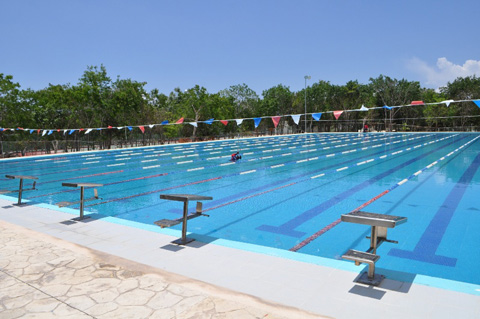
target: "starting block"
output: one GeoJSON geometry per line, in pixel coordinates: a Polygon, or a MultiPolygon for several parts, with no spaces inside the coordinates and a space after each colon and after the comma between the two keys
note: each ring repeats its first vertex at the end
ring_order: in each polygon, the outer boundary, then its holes
{"type": "Polygon", "coordinates": [[[90,218],[88,217],[84,217],[84,202],[94,200],[98,199],[102,199],[98,196],[98,192],[96,188],[94,188],[94,197],[89,198],[85,199],[84,196],[84,188],[87,187],[102,187],[103,185],[104,184],[92,183],[62,183],[62,186],[69,187],[80,187],[80,201],[73,202],[63,201],[56,204],[60,207],[64,207],[80,203],[80,215],[78,219],[81,220],[85,218],[90,218]]]}
{"type": "Polygon", "coordinates": [[[17,190],[0,190],[0,194],[5,194],[18,192],[18,201],[17,205],[21,205],[22,195],[23,191],[36,190],[38,190],[34,187],[36,186],[36,181],[38,178],[34,176],[18,175],[5,175],[6,178],[13,179],[18,179],[20,180],[19,185],[19,189],[17,190]],[[34,180],[33,183],[32,187],[27,189],[23,189],[23,180],[26,179],[34,180]]]}
{"type": "Polygon", "coordinates": [[[201,200],[212,200],[213,198],[209,196],[205,196],[186,194],[164,194],[159,196],[162,199],[177,201],[180,201],[184,203],[183,216],[184,217],[172,220],[164,219],[155,222],[153,223],[162,228],[170,227],[179,224],[183,222],[182,229],[182,237],[171,242],[180,245],[185,245],[195,240],[195,239],[186,237],[187,229],[187,220],[203,216],[209,217],[209,215],[202,213],[203,206],[201,200]],[[196,212],[188,215],[188,206],[189,200],[197,200],[196,212]]]}

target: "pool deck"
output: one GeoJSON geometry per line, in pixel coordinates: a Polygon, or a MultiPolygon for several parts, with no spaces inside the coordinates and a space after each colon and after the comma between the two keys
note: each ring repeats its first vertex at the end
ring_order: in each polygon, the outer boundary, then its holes
{"type": "Polygon", "coordinates": [[[347,265],[343,269],[300,261],[264,253],[230,247],[213,241],[206,243],[197,240],[185,246],[174,245],[170,242],[178,237],[111,222],[106,219],[89,219],[78,222],[71,221],[76,215],[47,208],[30,205],[15,206],[12,201],[0,198],[0,318],[15,318],[25,315],[37,318],[56,316],[78,318],[130,318],[320,318],[324,317],[345,318],[477,318],[480,311],[480,296],[408,282],[395,281],[386,278],[378,288],[353,282],[365,266],[355,267],[351,262],[335,261],[347,265]],[[80,272],[83,279],[74,279],[80,272]],[[121,289],[129,285],[133,285],[131,289],[121,289]]]}

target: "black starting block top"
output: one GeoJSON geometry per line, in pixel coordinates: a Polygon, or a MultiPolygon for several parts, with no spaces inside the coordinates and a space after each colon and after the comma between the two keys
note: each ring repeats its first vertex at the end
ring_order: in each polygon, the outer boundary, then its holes
{"type": "Polygon", "coordinates": [[[185,202],[187,201],[191,201],[212,200],[213,198],[214,197],[189,194],[164,194],[160,195],[161,200],[162,199],[177,201],[185,202]]]}
{"type": "Polygon", "coordinates": [[[347,214],[341,215],[341,221],[348,222],[373,226],[378,226],[382,227],[393,228],[398,225],[405,223],[408,219],[406,217],[402,217],[389,215],[372,213],[361,211],[353,212],[347,214]]]}
{"type": "Polygon", "coordinates": [[[103,184],[95,183],[62,183],[62,186],[71,187],[99,187],[103,186],[103,184]]]}
{"type": "Polygon", "coordinates": [[[13,179],[33,179],[35,180],[39,178],[34,176],[20,175],[5,175],[6,178],[13,179]]]}

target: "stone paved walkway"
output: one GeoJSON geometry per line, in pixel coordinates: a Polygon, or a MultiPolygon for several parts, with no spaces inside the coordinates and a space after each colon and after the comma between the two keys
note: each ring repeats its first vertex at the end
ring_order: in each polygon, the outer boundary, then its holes
{"type": "Polygon", "coordinates": [[[321,318],[319,316],[296,309],[263,301],[254,297],[234,292],[110,255],[104,254],[5,222],[0,221],[0,318],[115,318],[269,318],[321,318]]]}

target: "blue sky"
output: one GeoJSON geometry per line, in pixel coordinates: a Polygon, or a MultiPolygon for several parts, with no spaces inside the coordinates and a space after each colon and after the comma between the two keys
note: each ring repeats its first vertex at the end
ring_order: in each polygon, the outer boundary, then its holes
{"type": "Polygon", "coordinates": [[[87,67],[104,64],[111,79],[118,77],[147,82],[147,91],[156,88],[168,95],[176,86],[186,90],[197,84],[206,87],[209,92],[214,93],[233,85],[244,83],[261,95],[262,91],[280,84],[289,86],[292,91],[301,90],[305,84],[304,75],[311,75],[308,85],[323,79],[337,85],[352,80],[368,83],[369,78],[382,74],[399,79],[417,80],[425,87],[438,88],[459,76],[480,75],[480,50],[478,14],[480,10],[480,0],[438,1],[349,1],[217,0],[136,1],[68,0],[0,0],[0,73],[11,74],[23,88],[42,89],[51,84],[76,84],[87,67]]]}

